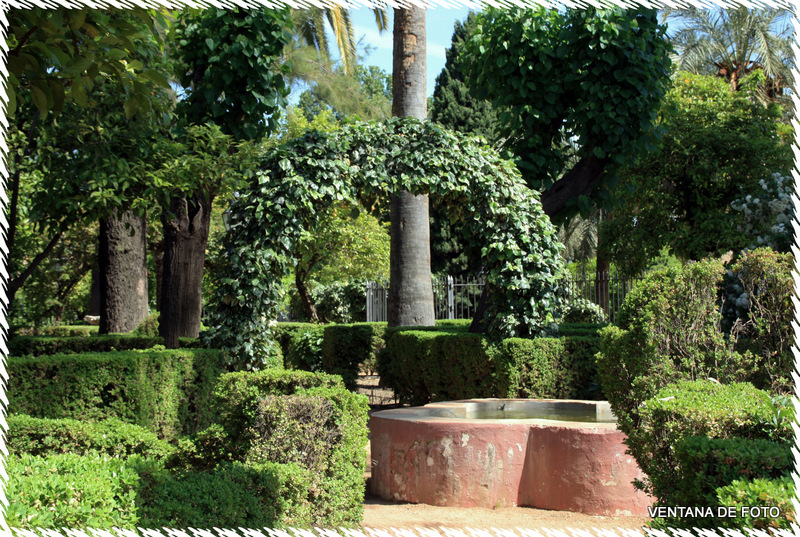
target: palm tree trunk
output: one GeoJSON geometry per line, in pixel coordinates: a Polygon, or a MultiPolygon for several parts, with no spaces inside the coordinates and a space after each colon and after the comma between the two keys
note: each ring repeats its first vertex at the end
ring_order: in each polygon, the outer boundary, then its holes
{"type": "MultiPolygon", "coordinates": [[[[431,326],[435,324],[430,264],[430,234],[429,203],[427,195],[414,196],[407,192],[401,191],[391,196],[390,206],[391,218],[390,283],[387,318],[389,326],[431,326]]],[[[424,121],[427,116],[426,80],[426,45],[425,10],[412,5],[409,9],[394,9],[393,90],[392,114],[399,117],[414,117],[424,121]]]]}

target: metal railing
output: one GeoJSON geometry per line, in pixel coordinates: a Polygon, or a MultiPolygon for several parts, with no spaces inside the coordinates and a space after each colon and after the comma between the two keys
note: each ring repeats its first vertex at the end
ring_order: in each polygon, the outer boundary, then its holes
{"type": "MultiPolygon", "coordinates": [[[[604,272],[590,275],[586,274],[567,277],[563,283],[569,290],[569,294],[572,300],[583,298],[597,304],[604,310],[609,321],[613,323],[625,297],[642,277],[627,278],[617,273],[604,272]]],[[[435,319],[471,319],[477,308],[484,282],[483,278],[471,277],[447,277],[433,277],[435,319]]],[[[379,282],[368,282],[366,289],[366,322],[385,322],[387,318],[388,284],[379,282]]]]}

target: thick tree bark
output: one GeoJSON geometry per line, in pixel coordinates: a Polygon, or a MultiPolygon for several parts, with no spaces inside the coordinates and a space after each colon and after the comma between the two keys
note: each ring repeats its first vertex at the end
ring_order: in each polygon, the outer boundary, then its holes
{"type": "Polygon", "coordinates": [[[98,266],[96,264],[91,273],[90,303],[88,316],[100,316],[101,312],[101,294],[100,275],[98,266]]]}
{"type": "Polygon", "coordinates": [[[148,290],[146,244],[146,223],[144,217],[137,217],[129,211],[100,221],[100,241],[99,251],[101,316],[99,332],[104,334],[129,332],[137,328],[148,313],[148,290]]]}
{"type": "MultiPolygon", "coordinates": [[[[427,195],[414,196],[404,191],[393,194],[390,201],[391,223],[390,278],[387,319],[389,326],[431,326],[435,324],[431,271],[429,202],[427,195]]],[[[424,121],[427,116],[426,77],[426,38],[424,9],[414,6],[407,9],[394,9],[393,94],[392,112],[394,116],[405,117],[410,116],[424,121]]]]}
{"type": "Polygon", "coordinates": [[[206,249],[210,225],[211,201],[197,198],[176,197],[172,201],[170,214],[163,213],[162,220],[164,228],[164,248],[161,311],[159,325],[160,335],[165,339],[166,348],[177,348],[179,344],[179,337],[198,337],[200,329],[202,308],[202,280],[206,249]]]}

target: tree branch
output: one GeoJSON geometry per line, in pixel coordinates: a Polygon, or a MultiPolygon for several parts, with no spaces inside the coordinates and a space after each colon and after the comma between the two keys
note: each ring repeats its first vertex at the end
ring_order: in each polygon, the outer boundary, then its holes
{"type": "Polygon", "coordinates": [[[541,200],[544,211],[551,218],[565,208],[568,201],[581,195],[589,195],[594,188],[600,184],[606,163],[592,155],[585,156],[565,175],[554,184],[552,188],[543,193],[541,200]]]}
{"type": "Polygon", "coordinates": [[[57,244],[63,235],[63,230],[58,230],[42,252],[37,255],[20,275],[10,280],[8,284],[9,309],[16,293],[39,265],[46,259],[57,244]]]}

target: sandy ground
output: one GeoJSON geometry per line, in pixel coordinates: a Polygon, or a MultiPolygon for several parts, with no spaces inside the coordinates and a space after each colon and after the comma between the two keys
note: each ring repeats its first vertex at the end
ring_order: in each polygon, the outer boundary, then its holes
{"type": "MultiPolygon", "coordinates": [[[[438,530],[443,537],[449,536],[439,528],[450,528],[464,531],[464,537],[473,537],[467,528],[488,530],[494,528],[509,530],[524,529],[552,529],[565,530],[571,528],[581,530],[601,529],[613,530],[615,534],[622,535],[621,530],[640,530],[650,519],[645,517],[602,517],[564,511],[551,511],[525,507],[503,508],[459,508],[392,502],[371,497],[368,493],[365,505],[363,528],[367,529],[388,530],[392,528],[411,530],[421,528],[438,530]]],[[[362,375],[359,379],[359,391],[369,396],[371,405],[390,405],[395,402],[392,392],[378,387],[378,377],[362,375]]],[[[365,478],[370,477],[369,461],[365,478]]],[[[367,446],[367,461],[371,460],[367,446]]],[[[463,537],[452,534],[448,537],[463,537]]],[[[389,537],[395,537],[390,531],[389,537]]]]}
{"type": "MultiPolygon", "coordinates": [[[[444,527],[464,530],[468,528],[488,530],[492,528],[514,530],[518,528],[531,529],[554,529],[565,530],[570,528],[584,530],[596,529],[617,530],[621,529],[640,530],[650,519],[639,517],[612,517],[592,516],[573,512],[543,510],[524,507],[490,509],[486,508],[465,508],[439,507],[422,504],[397,503],[374,499],[368,499],[365,504],[363,527],[380,529],[399,528],[406,529],[427,528],[438,529],[444,527]]],[[[618,530],[614,532],[623,535],[618,530]]]]}

